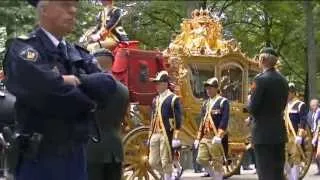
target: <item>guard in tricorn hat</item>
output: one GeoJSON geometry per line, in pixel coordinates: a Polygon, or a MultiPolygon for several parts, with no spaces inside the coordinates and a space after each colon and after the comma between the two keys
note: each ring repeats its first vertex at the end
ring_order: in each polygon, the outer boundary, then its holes
{"type": "Polygon", "coordinates": [[[114,49],[116,45],[120,42],[125,42],[129,41],[129,38],[122,25],[121,20],[123,16],[123,14],[122,9],[113,5],[113,1],[111,0],[100,0],[100,1],[104,7],[102,11],[97,15],[97,19],[98,23],[94,32],[90,37],[90,41],[92,42],[96,42],[89,45],[88,48],[89,50],[93,49],[98,46],[98,45],[110,50],[114,49]]]}
{"type": "Polygon", "coordinates": [[[301,155],[298,149],[302,150],[301,146],[303,142],[304,133],[304,129],[306,124],[307,110],[306,104],[298,99],[296,93],[296,87],[294,83],[289,83],[289,91],[288,100],[285,117],[286,122],[286,126],[288,135],[288,142],[286,145],[286,160],[285,169],[288,180],[297,180],[299,179],[301,160],[301,155]]]}
{"type": "Polygon", "coordinates": [[[158,94],[153,100],[152,105],[152,113],[151,126],[149,136],[149,144],[150,148],[149,159],[149,163],[152,168],[160,172],[162,176],[165,180],[172,180],[173,170],[173,152],[174,148],[178,148],[182,144],[178,138],[179,132],[181,126],[182,120],[182,110],[180,102],[179,97],[172,92],[168,89],[169,81],[169,76],[167,71],[160,71],[156,77],[151,79],[152,82],[156,83],[156,87],[158,94]]]}
{"type": "Polygon", "coordinates": [[[203,166],[209,174],[211,176],[216,180],[222,180],[224,172],[223,167],[224,160],[226,158],[226,154],[225,150],[228,142],[226,133],[227,131],[229,116],[229,103],[227,99],[219,95],[219,83],[217,78],[213,77],[204,82],[205,89],[207,94],[209,98],[204,102],[201,108],[201,121],[198,132],[197,138],[194,143],[194,145],[198,150],[197,162],[203,166]],[[213,169],[209,162],[211,161],[213,162],[213,169]]]}

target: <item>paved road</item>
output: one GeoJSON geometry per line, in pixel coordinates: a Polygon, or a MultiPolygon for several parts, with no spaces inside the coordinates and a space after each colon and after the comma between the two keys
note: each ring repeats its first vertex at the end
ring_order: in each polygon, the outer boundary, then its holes
{"type": "MultiPolygon", "coordinates": [[[[257,176],[254,171],[241,171],[241,175],[236,175],[229,178],[231,180],[257,180],[257,176]]],[[[201,173],[199,174],[193,173],[193,170],[187,170],[183,173],[182,178],[182,180],[208,180],[211,178],[201,178],[201,173]]],[[[316,173],[316,166],[314,163],[310,168],[307,174],[304,179],[305,180],[319,180],[320,178],[320,176],[318,176],[312,175],[316,173]]]]}

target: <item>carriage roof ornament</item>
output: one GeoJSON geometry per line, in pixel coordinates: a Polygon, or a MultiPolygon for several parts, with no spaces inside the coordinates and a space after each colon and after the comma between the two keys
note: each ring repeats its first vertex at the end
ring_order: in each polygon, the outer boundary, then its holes
{"type": "Polygon", "coordinates": [[[204,9],[196,9],[191,12],[191,19],[184,19],[182,23],[180,24],[181,28],[181,33],[173,40],[169,46],[164,52],[165,56],[208,56],[221,56],[225,55],[229,53],[240,53],[244,55],[241,51],[239,43],[234,39],[227,40],[223,38],[222,32],[223,28],[221,23],[219,19],[212,16],[209,9],[204,9]]]}

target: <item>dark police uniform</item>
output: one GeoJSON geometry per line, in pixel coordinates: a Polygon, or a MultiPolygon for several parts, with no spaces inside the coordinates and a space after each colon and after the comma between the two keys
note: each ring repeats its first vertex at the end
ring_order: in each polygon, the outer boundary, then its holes
{"type": "Polygon", "coordinates": [[[20,160],[15,172],[17,180],[41,180],[45,179],[50,180],[68,180],[72,179],[83,180],[87,179],[85,148],[88,139],[89,127],[92,121],[92,110],[96,109],[96,104],[101,105],[99,101],[105,101],[104,95],[115,93],[116,87],[115,81],[111,76],[101,73],[96,64],[93,57],[85,50],[78,46],[62,42],[56,47],[52,41],[42,28],[38,28],[28,37],[23,39],[19,38],[14,39],[9,47],[4,60],[4,67],[6,78],[6,85],[9,91],[16,96],[15,111],[16,109],[16,117],[19,124],[20,133],[27,136],[37,133],[43,135],[38,148],[33,149],[33,147],[27,143],[32,140],[28,139],[21,141],[22,145],[20,160]],[[82,84],[78,87],[70,85],[64,83],[62,75],[75,75],[80,77],[87,74],[91,74],[83,78],[82,84]],[[31,156],[27,153],[35,149],[31,156]],[[105,93],[103,96],[101,92],[105,93]]]}
{"type": "MultiPolygon", "coordinates": [[[[283,112],[287,104],[288,90],[288,84],[286,79],[274,68],[271,68],[255,77],[253,92],[249,106],[249,111],[254,118],[252,133],[252,140],[254,145],[256,160],[256,165],[258,176],[260,180],[281,180],[283,177],[283,169],[285,158],[285,144],[287,140],[287,137],[285,125],[283,117],[283,112]]],[[[277,54],[271,48],[265,48],[260,52],[275,55],[277,54]]]]}

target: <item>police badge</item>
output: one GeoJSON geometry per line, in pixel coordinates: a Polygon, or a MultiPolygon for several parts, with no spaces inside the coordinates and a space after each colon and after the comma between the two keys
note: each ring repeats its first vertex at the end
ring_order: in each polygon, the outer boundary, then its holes
{"type": "Polygon", "coordinates": [[[23,49],[19,54],[22,59],[29,61],[35,62],[38,58],[38,52],[34,49],[30,47],[26,47],[28,48],[23,49]]]}

